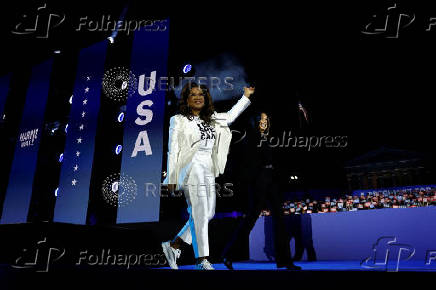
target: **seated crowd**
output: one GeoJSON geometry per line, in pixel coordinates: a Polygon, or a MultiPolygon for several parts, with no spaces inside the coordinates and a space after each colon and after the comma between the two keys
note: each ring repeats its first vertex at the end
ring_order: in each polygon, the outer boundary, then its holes
{"type": "MultiPolygon", "coordinates": [[[[389,208],[402,208],[417,207],[432,206],[436,205],[436,188],[424,190],[406,190],[371,192],[366,194],[362,193],[359,195],[347,195],[337,198],[326,197],[325,200],[313,200],[309,199],[296,201],[286,201],[283,206],[285,215],[286,214],[323,213],[352,211],[363,210],[389,208]]],[[[261,214],[267,216],[271,214],[269,210],[263,210],[261,214]]]]}

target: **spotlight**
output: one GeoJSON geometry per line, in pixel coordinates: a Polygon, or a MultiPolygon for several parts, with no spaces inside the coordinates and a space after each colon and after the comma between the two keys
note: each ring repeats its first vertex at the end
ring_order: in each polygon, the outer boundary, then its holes
{"type": "Polygon", "coordinates": [[[110,36],[107,38],[109,40],[110,44],[113,44],[114,42],[114,37],[110,36]]]}
{"type": "Polygon", "coordinates": [[[61,153],[58,160],[60,162],[64,161],[63,160],[63,153],[61,153]]]}
{"type": "Polygon", "coordinates": [[[45,125],[45,128],[46,130],[49,134],[51,136],[55,135],[56,131],[60,128],[60,124],[61,125],[59,121],[54,121],[56,122],[49,123],[45,125]]]}
{"type": "Polygon", "coordinates": [[[298,179],[298,176],[294,176],[294,179],[298,179]]]}
{"type": "Polygon", "coordinates": [[[117,119],[119,123],[123,122],[124,118],[124,112],[120,112],[117,119]]]}
{"type": "Polygon", "coordinates": [[[290,179],[294,180],[295,179],[294,176],[291,176],[290,179]]]}
{"type": "Polygon", "coordinates": [[[59,187],[58,189],[57,187],[54,193],[57,198],[59,189],[59,187]]]}
{"type": "Polygon", "coordinates": [[[122,145],[117,145],[115,150],[115,154],[118,155],[122,150],[122,145]]]}
{"type": "Polygon", "coordinates": [[[68,131],[68,124],[67,123],[64,130],[66,134],[68,131]]]}
{"type": "Polygon", "coordinates": [[[56,50],[55,49],[54,54],[60,54],[61,52],[61,50],[56,50]]]}
{"type": "Polygon", "coordinates": [[[73,96],[72,94],[69,100],[69,103],[72,104],[73,96]]]}
{"type": "Polygon", "coordinates": [[[186,74],[191,71],[192,67],[192,65],[190,64],[186,64],[183,68],[182,70],[184,74],[186,74]]]}
{"type": "Polygon", "coordinates": [[[120,182],[116,181],[112,184],[111,188],[113,193],[116,193],[119,189],[119,183],[120,182]]]}

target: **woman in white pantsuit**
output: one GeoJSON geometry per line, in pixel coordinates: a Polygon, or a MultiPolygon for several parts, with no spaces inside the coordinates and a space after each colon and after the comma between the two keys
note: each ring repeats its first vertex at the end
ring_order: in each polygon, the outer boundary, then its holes
{"type": "Polygon", "coordinates": [[[214,269],[207,259],[209,255],[208,230],[208,222],[214,216],[216,199],[215,188],[215,177],[224,172],[227,156],[232,135],[228,126],[247,108],[250,103],[249,97],[254,93],[254,88],[244,88],[244,94],[231,110],[225,113],[218,113],[214,111],[211,95],[207,87],[193,83],[189,83],[182,89],[180,113],[170,118],[167,176],[163,183],[168,185],[169,190],[179,189],[183,190],[188,204],[189,220],[174,239],[174,240],[162,243],[163,251],[171,268],[177,269],[176,261],[180,254],[180,245],[184,242],[192,245],[195,253],[197,269],[208,270],[214,269]]]}

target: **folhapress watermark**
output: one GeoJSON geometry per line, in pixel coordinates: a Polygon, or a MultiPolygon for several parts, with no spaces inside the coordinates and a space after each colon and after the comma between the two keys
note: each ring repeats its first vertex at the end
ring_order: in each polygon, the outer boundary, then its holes
{"type": "Polygon", "coordinates": [[[81,16],[79,22],[77,25],[75,31],[86,31],[93,32],[95,31],[102,32],[125,31],[127,35],[133,32],[141,30],[151,32],[162,32],[168,29],[166,19],[160,20],[149,20],[145,19],[137,20],[116,20],[111,18],[111,15],[101,15],[101,17],[97,19],[92,19],[87,16],[81,16]]]}
{"type": "Polygon", "coordinates": [[[164,254],[136,253],[128,253],[117,251],[110,249],[103,249],[95,251],[84,250],[80,251],[79,256],[75,265],[78,266],[121,266],[129,269],[133,266],[164,266],[167,262],[164,254]]]}
{"type": "MultiPolygon", "coordinates": [[[[161,32],[168,30],[167,19],[113,19],[111,15],[102,15],[96,18],[92,18],[85,15],[75,19],[68,19],[73,25],[74,31],[103,32],[118,32],[123,31],[128,35],[136,31],[161,32]]],[[[44,4],[23,13],[11,29],[11,33],[17,35],[30,35],[42,39],[48,39],[51,33],[57,27],[61,26],[67,20],[67,15],[63,12],[48,6],[46,2],[44,4]]]]}
{"type": "Polygon", "coordinates": [[[37,272],[47,272],[57,263],[69,264],[74,267],[85,266],[101,266],[99,267],[110,266],[121,267],[127,270],[133,267],[157,267],[166,265],[167,261],[163,253],[150,253],[146,251],[139,250],[139,252],[126,252],[125,250],[103,249],[82,249],[77,252],[76,250],[70,252],[67,260],[66,249],[61,247],[54,247],[49,244],[46,236],[31,247],[23,249],[21,254],[17,258],[11,266],[12,268],[33,270],[37,272]]]}
{"type": "Polygon", "coordinates": [[[303,148],[310,151],[316,148],[344,148],[348,146],[348,136],[293,136],[291,131],[283,131],[282,136],[270,136],[265,134],[259,141],[256,147],[268,146],[274,148],[303,148]]]}

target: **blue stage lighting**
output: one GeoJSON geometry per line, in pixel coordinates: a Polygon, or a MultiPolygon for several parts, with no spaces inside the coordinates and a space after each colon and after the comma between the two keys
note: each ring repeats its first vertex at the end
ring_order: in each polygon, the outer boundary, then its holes
{"type": "Polygon", "coordinates": [[[124,112],[120,112],[117,119],[119,123],[120,121],[120,123],[123,122],[124,116],[124,112]]]}
{"type": "Polygon", "coordinates": [[[190,70],[191,72],[192,67],[191,64],[187,64],[183,67],[183,71],[182,69],[183,73],[187,74],[185,73],[188,73],[190,70]]]}
{"type": "Polygon", "coordinates": [[[122,145],[117,145],[115,150],[115,154],[119,155],[118,154],[122,151],[122,145]]]}

